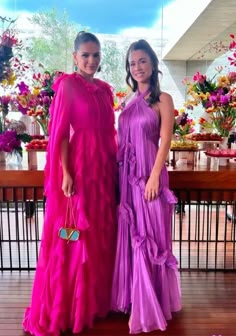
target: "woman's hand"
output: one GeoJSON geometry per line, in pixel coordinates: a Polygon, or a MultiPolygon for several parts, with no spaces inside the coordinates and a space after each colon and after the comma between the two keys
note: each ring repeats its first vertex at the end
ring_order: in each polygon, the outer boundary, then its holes
{"type": "Polygon", "coordinates": [[[153,200],[157,198],[159,190],[159,175],[157,175],[153,173],[152,172],[146,184],[145,188],[145,192],[144,194],[145,198],[148,202],[153,200]]]}
{"type": "Polygon", "coordinates": [[[72,196],[74,193],[73,185],[73,181],[71,175],[67,173],[64,173],[63,176],[62,186],[62,190],[65,196],[68,197],[72,196]]]}

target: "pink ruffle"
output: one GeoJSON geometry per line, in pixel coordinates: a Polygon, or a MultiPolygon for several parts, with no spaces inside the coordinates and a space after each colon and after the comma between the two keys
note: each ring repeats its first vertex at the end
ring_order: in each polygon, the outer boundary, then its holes
{"type": "MultiPolygon", "coordinates": [[[[80,333],[84,328],[93,326],[95,317],[105,317],[110,309],[110,295],[116,240],[116,197],[115,193],[116,175],[116,145],[114,139],[113,121],[112,110],[99,108],[98,111],[108,115],[106,128],[102,127],[98,128],[78,128],[79,123],[76,119],[79,102],[70,109],[71,100],[68,94],[67,81],[79,87],[80,80],[75,78],[75,75],[64,75],[58,79],[55,85],[58,96],[52,107],[52,122],[49,142],[47,164],[45,168],[46,180],[46,193],[47,197],[45,218],[42,238],[32,295],[31,305],[26,310],[23,323],[23,329],[36,336],[56,336],[70,328],[74,333],[80,333]],[[69,133],[68,123],[74,120],[74,130],[71,134],[69,156],[69,168],[73,177],[75,192],[72,201],[74,211],[76,226],[81,232],[79,241],[68,243],[58,237],[58,230],[64,225],[67,203],[67,199],[61,190],[62,178],[62,170],[60,162],[60,141],[64,135],[69,133]],[[68,101],[63,103],[61,98],[66,94],[68,101]]],[[[94,120],[103,120],[103,116],[97,116],[94,120]]],[[[105,90],[106,85],[98,84],[101,88],[105,90]]],[[[90,125],[89,121],[84,120],[86,125],[90,125]]]]}

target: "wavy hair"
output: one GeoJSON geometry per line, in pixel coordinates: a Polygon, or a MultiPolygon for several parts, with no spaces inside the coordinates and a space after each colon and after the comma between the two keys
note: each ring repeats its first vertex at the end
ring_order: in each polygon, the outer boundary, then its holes
{"type": "Polygon", "coordinates": [[[142,39],[141,39],[137,41],[132,43],[127,51],[125,63],[127,75],[126,76],[126,81],[127,85],[131,88],[133,92],[137,92],[138,85],[137,81],[132,77],[130,70],[129,58],[131,53],[137,50],[141,50],[147,54],[150,58],[152,65],[153,69],[152,74],[150,80],[150,91],[151,91],[148,99],[147,100],[150,106],[160,101],[160,94],[161,94],[159,78],[159,74],[163,73],[158,69],[159,61],[156,54],[150,45],[146,40],[142,39]]]}

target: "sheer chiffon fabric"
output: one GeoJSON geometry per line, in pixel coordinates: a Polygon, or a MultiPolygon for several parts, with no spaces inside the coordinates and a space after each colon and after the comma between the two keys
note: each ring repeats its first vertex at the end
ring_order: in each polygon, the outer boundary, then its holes
{"type": "Polygon", "coordinates": [[[145,185],[154,163],[159,144],[160,132],[160,121],[157,113],[148,106],[142,95],[138,95],[127,106],[119,118],[118,135],[118,147],[119,181],[121,196],[118,214],[118,234],[117,249],[113,281],[111,306],[114,311],[121,311],[130,314],[129,325],[130,333],[148,332],[156,329],[165,330],[167,325],[167,320],[172,319],[172,313],[181,309],[181,295],[177,261],[172,252],[171,241],[171,218],[176,198],[169,188],[168,172],[164,166],[161,172],[159,194],[156,200],[147,203],[144,197],[145,185]]]}
{"type": "Polygon", "coordinates": [[[84,327],[92,327],[95,317],[105,317],[109,310],[112,275],[113,270],[116,239],[116,203],[115,194],[116,172],[116,151],[112,93],[109,85],[97,79],[91,84],[77,74],[60,76],[54,87],[56,94],[51,107],[51,116],[50,133],[45,171],[46,211],[39,256],[32,293],[31,305],[26,310],[23,322],[23,329],[36,336],[57,336],[62,331],[69,329],[74,333],[80,333],[84,327]],[[75,192],[72,201],[77,227],[81,232],[79,241],[68,243],[58,237],[58,230],[64,223],[66,211],[67,199],[61,191],[62,179],[62,172],[60,160],[60,144],[62,139],[70,134],[69,151],[69,166],[74,180],[75,192]]]}

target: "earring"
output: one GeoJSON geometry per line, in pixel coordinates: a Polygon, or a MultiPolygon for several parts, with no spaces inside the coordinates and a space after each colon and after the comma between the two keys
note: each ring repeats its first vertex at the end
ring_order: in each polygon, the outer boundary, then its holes
{"type": "Polygon", "coordinates": [[[78,67],[77,63],[74,63],[74,72],[77,72],[78,71],[78,67]]]}
{"type": "Polygon", "coordinates": [[[99,66],[97,70],[97,72],[100,72],[101,70],[101,66],[99,66]]]}

